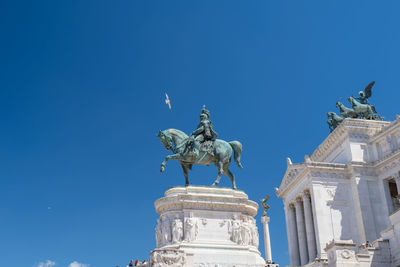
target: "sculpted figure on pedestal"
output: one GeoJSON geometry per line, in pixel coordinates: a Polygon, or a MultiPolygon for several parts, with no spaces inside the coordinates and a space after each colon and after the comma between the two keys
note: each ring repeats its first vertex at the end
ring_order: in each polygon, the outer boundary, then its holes
{"type": "Polygon", "coordinates": [[[160,172],[164,172],[167,161],[171,159],[180,161],[185,177],[185,185],[189,186],[188,171],[192,169],[193,164],[207,165],[214,164],[218,170],[218,175],[212,186],[218,185],[222,174],[227,175],[231,180],[233,189],[236,189],[235,177],[229,169],[232,153],[237,164],[241,169],[242,167],[240,162],[242,150],[242,145],[240,142],[236,141],[227,142],[216,138],[217,134],[213,129],[211,121],[209,120],[210,112],[203,107],[200,117],[201,119],[199,126],[189,137],[182,131],[175,129],[169,129],[159,132],[158,137],[167,150],[171,150],[174,154],[166,157],[161,165],[160,172]]]}
{"type": "Polygon", "coordinates": [[[183,237],[183,224],[181,220],[179,219],[175,219],[173,223],[172,230],[172,242],[175,243],[181,242],[183,237]]]}
{"type": "Polygon", "coordinates": [[[163,245],[167,244],[171,242],[171,227],[170,222],[166,219],[162,219],[162,224],[161,228],[162,236],[162,243],[163,245]]]}
{"type": "Polygon", "coordinates": [[[252,224],[250,228],[251,228],[251,245],[255,246],[257,249],[259,245],[259,236],[257,226],[254,224],[252,224]]]}
{"type": "Polygon", "coordinates": [[[236,219],[236,217],[234,217],[230,222],[228,225],[228,231],[230,234],[230,240],[237,244],[241,244],[242,242],[241,233],[241,229],[240,220],[236,219]]]}
{"type": "Polygon", "coordinates": [[[161,225],[162,223],[160,219],[158,219],[157,222],[156,231],[155,229],[156,237],[156,246],[159,247],[162,245],[162,232],[161,225]]]}
{"type": "Polygon", "coordinates": [[[246,217],[244,217],[243,220],[241,227],[241,232],[242,244],[245,245],[249,245],[251,240],[251,232],[250,227],[248,221],[246,217]]]}
{"type": "Polygon", "coordinates": [[[198,229],[197,220],[193,218],[187,218],[185,219],[184,232],[184,241],[189,242],[194,241],[196,238],[198,233],[198,229]]]}
{"type": "Polygon", "coordinates": [[[268,199],[269,201],[270,195],[268,195],[263,199],[261,201],[261,205],[264,211],[263,215],[266,216],[266,214],[267,210],[271,207],[267,204],[268,199]]]}

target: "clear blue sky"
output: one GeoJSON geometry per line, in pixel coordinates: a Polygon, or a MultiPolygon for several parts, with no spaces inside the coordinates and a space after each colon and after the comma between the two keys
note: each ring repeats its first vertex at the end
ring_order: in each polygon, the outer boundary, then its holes
{"type": "MultiPolygon", "coordinates": [[[[294,162],[303,161],[304,154],[310,154],[329,133],[326,123],[326,111],[336,111],[335,103],[338,99],[347,104],[346,98],[362,89],[372,80],[376,81],[371,100],[380,114],[392,121],[399,112],[400,5],[397,1],[128,1],[1,1],[0,13],[0,267],[35,266],[47,260],[55,261],[58,266],[67,266],[74,261],[88,264],[92,267],[123,266],[132,258],[145,259],[155,246],[154,232],[157,216],[153,204],[169,187],[184,184],[184,178],[178,163],[170,160],[163,175],[159,174],[160,163],[168,153],[156,137],[158,129],[177,128],[189,133],[196,128],[202,104],[206,104],[211,113],[213,123],[222,140],[240,140],[244,145],[242,162],[245,169],[231,168],[237,177],[238,187],[256,201],[271,193],[270,225],[273,257],[282,266],[289,263],[282,201],[275,196],[273,188],[279,186],[286,167],[285,157],[290,156],[294,162]],[[164,102],[164,92],[168,93],[172,102],[172,112],[164,102]]],[[[190,174],[191,183],[198,185],[210,185],[217,174],[215,167],[195,167],[190,174]]],[[[228,178],[223,176],[221,186],[231,186],[228,178]]]]}

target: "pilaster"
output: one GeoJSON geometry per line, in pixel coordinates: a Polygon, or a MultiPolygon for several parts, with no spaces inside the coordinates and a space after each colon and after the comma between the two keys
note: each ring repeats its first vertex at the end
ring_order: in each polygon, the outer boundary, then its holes
{"type": "Polygon", "coordinates": [[[301,197],[298,197],[295,202],[296,216],[297,228],[299,244],[300,259],[301,265],[305,265],[308,261],[307,241],[304,221],[304,217],[301,197]]]}
{"type": "Polygon", "coordinates": [[[299,244],[298,239],[296,221],[295,208],[293,203],[290,203],[287,207],[287,223],[289,231],[288,232],[288,242],[290,258],[290,264],[293,266],[299,266],[300,264],[299,244]]]}
{"type": "Polygon", "coordinates": [[[309,261],[311,261],[316,258],[317,251],[316,250],[316,245],[315,238],[313,221],[312,216],[311,204],[310,199],[310,195],[309,191],[305,191],[302,197],[304,210],[304,214],[306,230],[307,243],[308,247],[308,251],[309,261]]]}

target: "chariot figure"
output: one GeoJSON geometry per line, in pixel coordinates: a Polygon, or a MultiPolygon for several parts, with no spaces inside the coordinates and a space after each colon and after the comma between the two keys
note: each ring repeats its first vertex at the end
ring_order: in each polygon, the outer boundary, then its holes
{"type": "Polygon", "coordinates": [[[362,104],[369,104],[368,99],[372,94],[372,88],[375,83],[373,80],[372,82],[367,85],[364,90],[365,91],[359,91],[359,97],[355,97],[355,99],[360,100],[358,101],[362,104]]]}
{"type": "Polygon", "coordinates": [[[359,91],[359,97],[354,97],[354,99],[359,100],[360,104],[364,104],[369,105],[374,113],[377,113],[374,106],[370,104],[368,100],[372,95],[372,87],[374,86],[375,82],[376,81],[373,81],[367,85],[364,90],[365,91],[359,91]]]}

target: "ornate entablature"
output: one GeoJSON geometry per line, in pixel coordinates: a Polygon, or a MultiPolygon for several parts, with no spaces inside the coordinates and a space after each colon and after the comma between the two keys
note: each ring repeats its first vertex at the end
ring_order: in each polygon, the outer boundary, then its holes
{"type": "Polygon", "coordinates": [[[282,197],[286,191],[297,186],[295,185],[297,184],[305,179],[327,178],[334,179],[347,179],[348,168],[346,164],[342,164],[321,162],[316,162],[308,161],[310,162],[299,164],[294,164],[288,167],[284,177],[280,186],[275,193],[280,197],[282,197]]]}
{"type": "Polygon", "coordinates": [[[311,155],[310,158],[313,161],[321,162],[325,161],[328,156],[347,138],[356,139],[360,141],[368,142],[370,138],[384,129],[384,127],[390,124],[390,122],[382,121],[364,120],[347,118],[325,139],[311,155]]]}

